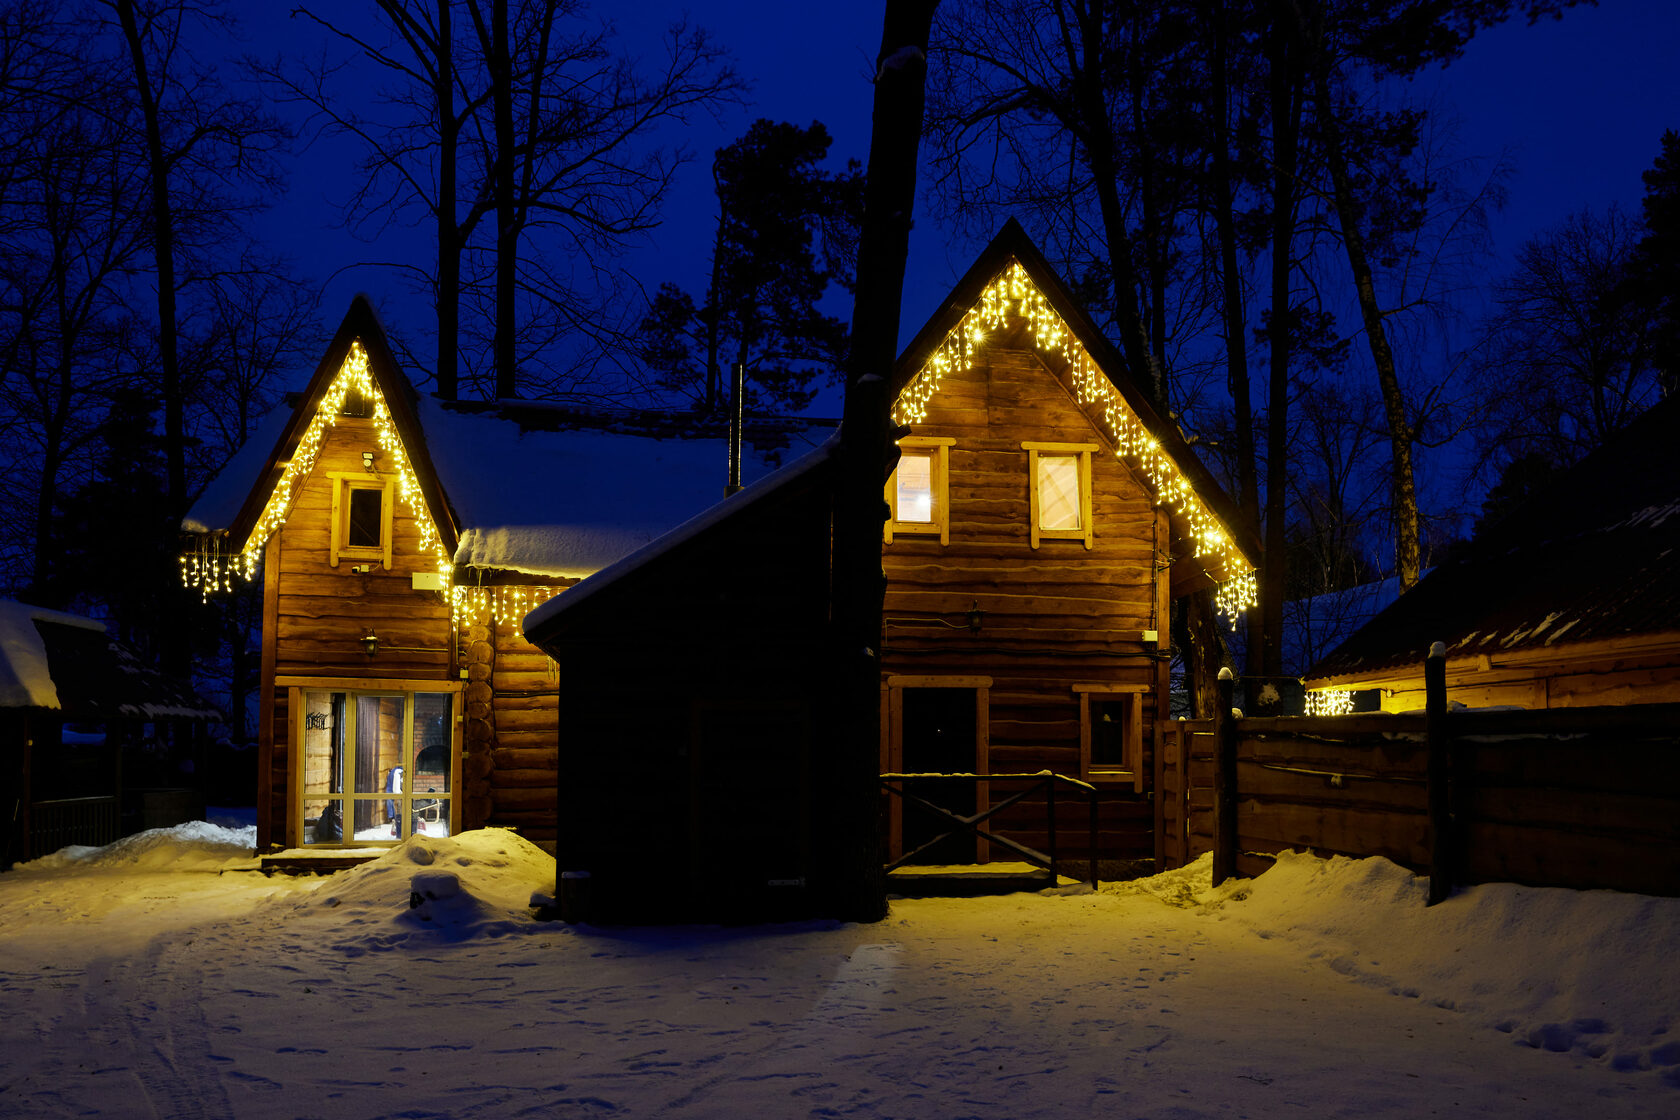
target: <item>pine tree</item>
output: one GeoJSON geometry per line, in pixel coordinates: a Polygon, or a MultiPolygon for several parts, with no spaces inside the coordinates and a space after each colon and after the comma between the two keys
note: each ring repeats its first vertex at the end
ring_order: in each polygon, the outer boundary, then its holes
{"type": "Polygon", "coordinates": [[[850,290],[862,203],[862,172],[854,160],[839,174],[823,169],[832,141],[820,121],[806,127],[760,119],[736,142],[717,151],[713,166],[719,209],[709,284],[701,307],[680,286],[664,284],[641,322],[642,357],[664,388],[681,393],[709,412],[721,405],[724,366],[737,362],[747,366],[749,408],[801,409],[814,397],[818,381],[834,381],[848,344],[845,322],[822,311],[819,305],[832,282],[850,290]]]}

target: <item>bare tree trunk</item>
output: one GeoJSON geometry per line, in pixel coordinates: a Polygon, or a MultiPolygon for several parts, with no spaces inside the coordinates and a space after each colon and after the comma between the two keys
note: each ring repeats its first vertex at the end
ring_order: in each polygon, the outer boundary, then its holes
{"type": "Polygon", "coordinates": [[[1130,240],[1126,233],[1125,212],[1119,196],[1119,180],[1112,128],[1104,98],[1103,45],[1106,32],[1104,6],[1101,2],[1078,8],[1080,57],[1070,57],[1079,115],[1085,134],[1077,137],[1086,147],[1104,228],[1113,287],[1113,316],[1134,383],[1140,386],[1164,416],[1167,397],[1164,370],[1154,359],[1149,332],[1138,307],[1139,280],[1132,261],[1130,240]]]}
{"type": "MultiPolygon", "coordinates": [[[[1396,563],[1402,590],[1417,582],[1420,565],[1420,529],[1412,454],[1413,432],[1407,416],[1393,353],[1387,338],[1384,317],[1377,301],[1374,280],[1361,229],[1360,207],[1353,190],[1325,62],[1321,56],[1314,61],[1313,87],[1342,240],[1354,281],[1363,322],[1383,398],[1391,449],[1391,501],[1395,538],[1396,563]]],[[[1322,52],[1322,38],[1315,40],[1322,52]]]]}
{"type": "MultiPolygon", "coordinates": [[[[1260,518],[1250,379],[1246,349],[1247,328],[1235,229],[1229,120],[1227,4],[1220,0],[1212,14],[1211,89],[1210,117],[1214,126],[1213,164],[1214,218],[1219,250],[1229,391],[1233,402],[1240,513],[1248,533],[1258,537],[1260,518]]],[[[1264,630],[1254,611],[1248,615],[1247,672],[1251,675],[1261,672],[1264,630]]]]}
{"type": "Polygon", "coordinates": [[[1289,477],[1289,373],[1295,325],[1291,283],[1298,183],[1300,100],[1298,92],[1300,37],[1292,0],[1275,0],[1269,49],[1270,61],[1269,90],[1273,128],[1271,287],[1272,316],[1269,342],[1268,449],[1265,524],[1265,562],[1260,578],[1261,675],[1274,677],[1282,672],[1282,619],[1287,577],[1287,520],[1289,477]]]}
{"type": "Polygon", "coordinates": [[[497,222],[496,299],[494,338],[495,394],[498,399],[516,397],[515,300],[519,227],[515,210],[514,159],[516,144],[513,116],[513,69],[509,43],[507,0],[494,0],[492,7],[492,44],[490,67],[493,86],[493,124],[496,143],[494,185],[497,222]]]}
{"type": "Polygon", "coordinates": [[[435,209],[438,262],[437,303],[437,394],[445,400],[458,398],[459,340],[462,241],[456,220],[455,207],[458,178],[457,159],[460,129],[454,113],[451,0],[440,0],[434,93],[440,133],[439,156],[439,188],[435,209]]]}
{"type": "Polygon", "coordinates": [[[885,583],[881,565],[881,535],[886,513],[881,488],[897,454],[891,436],[887,390],[895,356],[925,94],[928,40],[937,0],[888,0],[878,57],[864,219],[861,231],[833,530],[833,667],[840,696],[840,738],[834,772],[840,832],[849,839],[839,867],[838,918],[862,921],[880,920],[886,912],[878,817],[880,654],[885,583]]]}
{"type": "Polygon", "coordinates": [[[150,83],[142,37],[138,27],[132,0],[117,0],[117,8],[134,72],[135,86],[143,113],[152,211],[153,239],[157,276],[157,301],[167,469],[168,507],[172,520],[186,514],[184,407],[179,365],[173,219],[168,191],[169,167],[164,154],[159,108],[150,83]]]}

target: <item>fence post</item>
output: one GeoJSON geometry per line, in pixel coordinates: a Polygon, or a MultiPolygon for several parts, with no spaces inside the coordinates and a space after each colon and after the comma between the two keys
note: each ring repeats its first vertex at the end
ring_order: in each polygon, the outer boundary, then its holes
{"type": "Polygon", "coordinates": [[[1430,881],[1427,904],[1431,906],[1447,898],[1452,891],[1456,860],[1451,787],[1451,744],[1446,724],[1445,648],[1443,642],[1434,642],[1425,661],[1427,774],[1427,792],[1430,829],[1430,881]]]}
{"type": "Polygon", "coordinates": [[[1214,718],[1215,746],[1214,801],[1214,831],[1212,881],[1217,885],[1236,875],[1237,839],[1237,787],[1236,764],[1238,730],[1234,707],[1234,677],[1229,667],[1220,669],[1214,718]]]}

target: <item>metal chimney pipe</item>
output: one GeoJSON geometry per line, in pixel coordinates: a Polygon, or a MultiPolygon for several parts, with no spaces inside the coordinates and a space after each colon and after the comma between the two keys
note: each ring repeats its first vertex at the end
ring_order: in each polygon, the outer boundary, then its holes
{"type": "Polygon", "coordinates": [[[731,415],[729,427],[727,482],[725,492],[726,497],[741,490],[741,453],[744,410],[744,392],[745,368],[743,363],[737,362],[733,368],[731,415]]]}

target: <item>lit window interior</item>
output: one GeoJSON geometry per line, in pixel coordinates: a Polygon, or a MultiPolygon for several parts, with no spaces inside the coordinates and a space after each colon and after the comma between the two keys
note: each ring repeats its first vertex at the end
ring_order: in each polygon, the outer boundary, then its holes
{"type": "Polygon", "coordinates": [[[453,696],[442,693],[387,694],[311,691],[304,694],[303,774],[303,843],[312,845],[399,840],[417,834],[448,836],[453,696]]]}
{"type": "Polygon", "coordinates": [[[1073,455],[1051,455],[1040,453],[1038,457],[1039,530],[1078,530],[1082,528],[1081,519],[1078,457],[1073,455]]]}
{"type": "Polygon", "coordinates": [[[896,520],[902,522],[929,523],[933,522],[932,455],[906,452],[901,455],[896,474],[896,520]]]}

